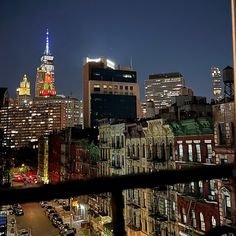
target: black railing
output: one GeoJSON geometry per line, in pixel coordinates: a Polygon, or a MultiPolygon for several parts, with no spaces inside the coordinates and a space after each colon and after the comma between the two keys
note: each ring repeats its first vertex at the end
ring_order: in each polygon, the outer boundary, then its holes
{"type": "MultiPolygon", "coordinates": [[[[91,194],[97,194],[105,192],[111,192],[112,198],[112,212],[113,230],[114,236],[121,236],[125,235],[123,212],[124,205],[123,200],[122,191],[127,189],[142,188],[153,188],[162,185],[171,185],[179,183],[190,182],[200,180],[228,178],[231,178],[235,185],[236,170],[235,166],[231,164],[225,164],[226,165],[196,167],[180,170],[163,170],[153,173],[148,173],[110,177],[102,177],[84,180],[71,181],[55,184],[44,185],[39,187],[25,188],[14,188],[0,189],[0,205],[8,204],[12,204],[16,202],[22,203],[27,202],[32,202],[46,200],[51,200],[57,198],[65,198],[91,194]]],[[[215,235],[213,236],[221,235],[224,233],[236,233],[236,229],[232,227],[223,226],[219,226],[212,229],[205,234],[208,236],[215,235]]]]}

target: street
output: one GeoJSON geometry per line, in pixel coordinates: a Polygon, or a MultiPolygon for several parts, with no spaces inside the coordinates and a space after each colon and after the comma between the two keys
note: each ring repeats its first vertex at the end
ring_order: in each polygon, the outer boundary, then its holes
{"type": "Polygon", "coordinates": [[[35,202],[37,203],[30,203],[22,204],[23,209],[24,211],[24,215],[22,216],[16,216],[16,220],[17,226],[18,231],[23,228],[30,229],[32,234],[32,236],[58,236],[59,234],[59,230],[53,226],[51,222],[45,214],[39,203],[35,202]]]}

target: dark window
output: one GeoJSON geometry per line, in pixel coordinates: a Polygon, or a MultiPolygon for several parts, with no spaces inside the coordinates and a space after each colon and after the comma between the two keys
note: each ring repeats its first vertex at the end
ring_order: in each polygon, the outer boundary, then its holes
{"type": "Polygon", "coordinates": [[[94,90],[94,92],[100,92],[100,88],[95,87],[94,90]]]}
{"type": "Polygon", "coordinates": [[[219,144],[221,145],[225,145],[226,143],[226,134],[225,123],[219,123],[218,127],[219,131],[219,144]]]}

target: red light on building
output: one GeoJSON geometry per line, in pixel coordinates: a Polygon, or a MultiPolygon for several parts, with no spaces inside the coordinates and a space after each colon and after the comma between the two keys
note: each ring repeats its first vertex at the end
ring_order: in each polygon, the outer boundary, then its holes
{"type": "Polygon", "coordinates": [[[52,78],[52,74],[48,72],[45,74],[44,81],[41,91],[40,92],[41,97],[42,96],[55,96],[56,94],[55,86],[54,86],[52,78]]]}

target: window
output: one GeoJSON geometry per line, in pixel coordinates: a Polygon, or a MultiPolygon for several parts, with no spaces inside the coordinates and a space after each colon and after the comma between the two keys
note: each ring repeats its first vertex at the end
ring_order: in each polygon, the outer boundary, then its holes
{"type": "Polygon", "coordinates": [[[143,144],[143,151],[142,149],[143,153],[143,158],[145,158],[145,144],[143,144]]]}
{"type": "Polygon", "coordinates": [[[214,216],[212,216],[211,220],[212,228],[216,227],[216,220],[214,216]]]}
{"type": "Polygon", "coordinates": [[[166,198],[164,202],[164,206],[165,210],[164,208],[164,214],[167,215],[168,215],[168,202],[166,198]]]}
{"type": "Polygon", "coordinates": [[[175,219],[176,205],[176,203],[174,202],[172,202],[172,212],[171,213],[172,217],[171,215],[172,219],[175,219]]]}
{"type": "Polygon", "coordinates": [[[179,161],[182,161],[183,159],[183,146],[184,145],[180,144],[178,145],[178,149],[179,161]]]}
{"type": "Polygon", "coordinates": [[[128,86],[125,86],[125,90],[128,90],[128,86]]]}
{"type": "Polygon", "coordinates": [[[123,90],[123,86],[120,86],[120,90],[123,90]]]}
{"type": "Polygon", "coordinates": [[[193,155],[192,144],[188,144],[187,148],[188,146],[188,159],[189,161],[193,161],[193,155]]]}
{"type": "Polygon", "coordinates": [[[186,214],[186,212],[185,208],[182,208],[182,221],[185,225],[187,220],[186,214]]]}
{"type": "Polygon", "coordinates": [[[224,213],[226,214],[224,214],[226,218],[231,218],[231,200],[230,193],[229,191],[225,191],[224,194],[224,213]]]}
{"type": "Polygon", "coordinates": [[[172,143],[170,143],[169,146],[169,159],[172,160],[173,160],[173,156],[172,143]]]}
{"type": "Polygon", "coordinates": [[[130,90],[132,91],[133,90],[133,86],[130,86],[130,90]]]}
{"type": "Polygon", "coordinates": [[[190,192],[193,193],[194,193],[194,182],[191,182],[190,185],[190,192]]]}
{"type": "Polygon", "coordinates": [[[94,92],[100,92],[100,85],[94,85],[94,92]]]}
{"type": "Polygon", "coordinates": [[[199,181],[198,183],[199,193],[202,194],[203,192],[203,181],[199,181]]]}
{"type": "Polygon", "coordinates": [[[165,152],[165,144],[163,143],[161,147],[161,158],[162,160],[166,160],[165,155],[166,157],[165,152]]]}
{"type": "Polygon", "coordinates": [[[130,156],[130,146],[128,144],[127,149],[127,156],[130,156]]]}
{"type": "Polygon", "coordinates": [[[207,158],[212,158],[212,144],[207,143],[206,145],[207,153],[207,158]]]}
{"type": "Polygon", "coordinates": [[[196,218],[195,211],[193,210],[191,210],[191,217],[192,215],[191,220],[192,227],[196,228],[196,218]]]}
{"type": "Polygon", "coordinates": [[[226,134],[225,123],[219,123],[218,127],[219,135],[219,144],[221,145],[225,145],[226,143],[226,134]]]}
{"type": "Polygon", "coordinates": [[[204,217],[202,212],[200,212],[200,229],[203,231],[205,231],[205,224],[204,217]]]}
{"type": "Polygon", "coordinates": [[[209,188],[210,194],[211,196],[215,196],[215,180],[209,180],[209,188]]]}
{"type": "Polygon", "coordinates": [[[196,144],[195,148],[196,146],[196,157],[198,162],[201,162],[201,148],[200,144],[196,144]]]}
{"type": "Polygon", "coordinates": [[[132,148],[132,154],[135,155],[135,145],[133,143],[132,148]]]}

